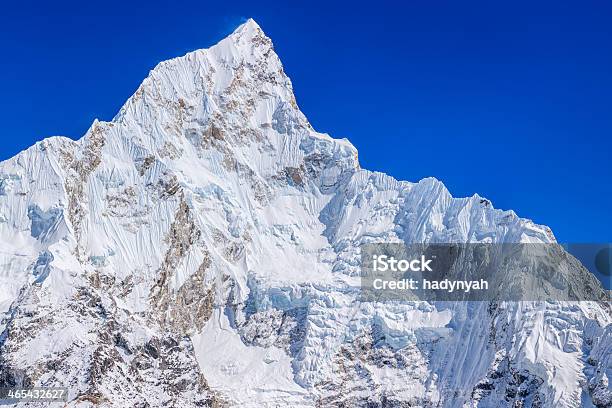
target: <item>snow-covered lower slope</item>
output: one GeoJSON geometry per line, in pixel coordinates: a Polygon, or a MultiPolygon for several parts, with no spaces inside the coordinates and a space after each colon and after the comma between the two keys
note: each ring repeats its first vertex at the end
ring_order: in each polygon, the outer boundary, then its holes
{"type": "Polygon", "coordinates": [[[442,184],[431,177],[412,184],[360,168],[354,146],[314,131],[297,106],[291,86],[270,41],[252,19],[216,45],[158,64],[111,122],[95,122],[82,139],[48,138],[0,165],[0,386],[66,386],[69,390],[69,406],[147,407],[180,406],[326,407],[330,406],[545,407],[612,406],[611,376],[612,316],[609,302],[437,302],[369,303],[359,301],[359,245],[375,242],[555,242],[551,231],[511,212],[498,210],[482,197],[453,198],[442,184]]]}

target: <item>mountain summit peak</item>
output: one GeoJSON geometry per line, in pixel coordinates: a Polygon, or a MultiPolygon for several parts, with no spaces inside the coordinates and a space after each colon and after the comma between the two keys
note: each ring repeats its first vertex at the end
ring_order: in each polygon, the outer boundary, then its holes
{"type": "Polygon", "coordinates": [[[235,33],[239,33],[250,32],[260,30],[261,32],[261,28],[257,22],[252,18],[248,18],[245,22],[239,25],[233,32],[235,35],[235,33]]]}
{"type": "Polygon", "coordinates": [[[251,17],[237,27],[236,27],[232,33],[224,39],[219,42],[216,46],[211,47],[211,49],[221,45],[229,41],[235,44],[243,50],[248,50],[254,48],[261,47],[262,45],[271,44],[271,40],[266,35],[258,24],[251,17]],[[262,40],[264,41],[257,41],[262,40]]]}
{"type": "MultiPolygon", "coordinates": [[[[281,61],[276,54],[271,40],[254,20],[249,18],[225,38],[208,48],[196,50],[183,56],[160,62],[150,73],[135,93],[126,103],[114,120],[124,122],[125,117],[131,117],[129,121],[141,123],[158,123],[167,119],[168,115],[174,116],[176,112],[163,112],[169,109],[173,111],[176,104],[187,106],[202,120],[213,111],[220,113],[231,106],[235,108],[248,102],[251,106],[243,110],[244,117],[253,116],[255,105],[263,103],[267,110],[283,101],[297,108],[291,82],[284,72],[281,61]],[[269,99],[275,101],[270,105],[262,99],[269,99]]],[[[260,117],[254,121],[258,126],[272,119],[260,117]]]]}

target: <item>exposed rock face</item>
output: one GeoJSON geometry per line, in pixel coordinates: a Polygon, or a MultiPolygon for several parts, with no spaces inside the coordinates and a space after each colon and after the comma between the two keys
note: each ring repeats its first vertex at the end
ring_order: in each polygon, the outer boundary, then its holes
{"type": "Polygon", "coordinates": [[[607,303],[536,303],[438,302],[366,303],[358,299],[359,245],[374,242],[555,242],[551,230],[494,207],[482,197],[453,198],[439,181],[429,178],[413,184],[361,169],[353,145],[314,131],[296,104],[292,87],[269,40],[251,19],[215,46],[158,64],[111,122],[95,122],[83,139],[48,138],[0,165],[0,386],[68,386],[70,406],[255,406],[326,406],[545,407],[611,406],[610,378],[612,371],[612,314],[607,303]]]}

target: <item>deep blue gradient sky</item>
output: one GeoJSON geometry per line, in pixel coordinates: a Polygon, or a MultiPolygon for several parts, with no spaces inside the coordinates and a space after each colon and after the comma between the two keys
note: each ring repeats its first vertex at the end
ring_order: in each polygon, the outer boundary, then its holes
{"type": "Polygon", "coordinates": [[[109,121],[157,62],[215,43],[247,17],[253,17],[272,39],[294,85],[298,103],[317,130],[350,139],[360,151],[361,166],[412,181],[431,175],[443,181],[454,196],[469,196],[476,192],[492,200],[495,206],[548,225],[562,242],[609,242],[612,238],[612,164],[612,4],[605,1],[496,2],[422,1],[399,5],[381,2],[361,5],[326,2],[305,2],[297,9],[285,1],[278,4],[234,1],[203,2],[157,1],[17,2],[3,2],[0,12],[0,91],[3,99],[0,111],[0,159],[5,159],[44,137],[57,134],[79,139],[95,118],[109,121]]]}

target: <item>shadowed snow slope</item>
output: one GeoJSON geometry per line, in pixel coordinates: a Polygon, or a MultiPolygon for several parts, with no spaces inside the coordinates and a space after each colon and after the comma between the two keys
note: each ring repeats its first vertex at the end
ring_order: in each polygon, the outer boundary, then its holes
{"type": "MultiPolygon", "coordinates": [[[[316,132],[301,112],[271,41],[251,19],[216,45],[158,64],[111,122],[96,121],[82,139],[48,138],[0,165],[0,386],[68,386],[70,406],[257,406],[423,406],[546,407],[611,406],[611,315],[609,303],[581,302],[462,302],[362,303],[358,301],[360,244],[376,242],[555,242],[551,231],[511,212],[498,210],[482,197],[455,198],[433,177],[413,184],[359,168],[356,149],[347,141],[316,132]]],[[[585,269],[574,273],[591,280],[585,269]]]]}

